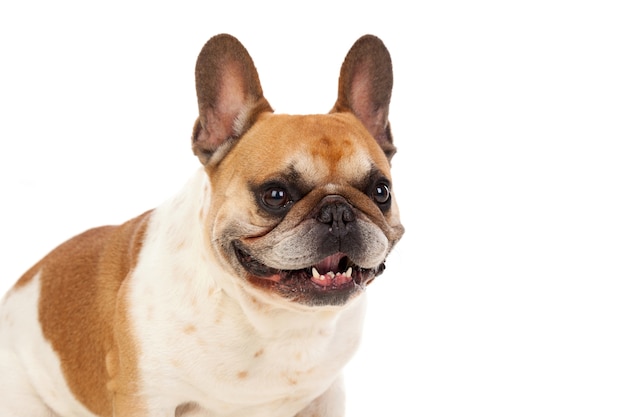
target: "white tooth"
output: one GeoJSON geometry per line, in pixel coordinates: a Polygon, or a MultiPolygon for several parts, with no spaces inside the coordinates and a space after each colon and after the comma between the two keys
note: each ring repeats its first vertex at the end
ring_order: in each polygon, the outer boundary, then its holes
{"type": "Polygon", "coordinates": [[[333,279],[335,276],[334,272],[330,271],[326,274],[331,278],[329,279],[333,279]]]}
{"type": "Polygon", "coordinates": [[[319,273],[315,267],[312,268],[312,273],[313,277],[318,278],[320,278],[320,274],[319,273]]]}
{"type": "Polygon", "coordinates": [[[347,277],[351,277],[352,275],[352,271],[353,273],[352,267],[349,267],[347,271],[346,270],[345,274],[347,277]]]}

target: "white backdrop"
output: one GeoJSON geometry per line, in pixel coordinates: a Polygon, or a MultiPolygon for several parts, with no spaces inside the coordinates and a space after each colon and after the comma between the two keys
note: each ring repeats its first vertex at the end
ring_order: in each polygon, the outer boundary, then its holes
{"type": "Polygon", "coordinates": [[[225,31],[239,37],[257,64],[266,96],[278,113],[326,112],[334,104],[339,67],[350,46],[363,33],[373,33],[385,40],[394,61],[395,83],[390,117],[399,151],[393,162],[395,187],[407,233],[388,261],[388,271],[369,288],[370,303],[362,348],[347,370],[348,416],[622,416],[626,414],[626,63],[626,16],[618,1],[537,1],[337,2],[170,2],[53,2],[41,1],[0,3],[0,293],[4,292],[25,270],[58,243],[91,226],[119,223],[155,206],[178,190],[199,164],[190,152],[190,134],[196,111],[193,72],[197,54],[208,37],[225,31]]]}

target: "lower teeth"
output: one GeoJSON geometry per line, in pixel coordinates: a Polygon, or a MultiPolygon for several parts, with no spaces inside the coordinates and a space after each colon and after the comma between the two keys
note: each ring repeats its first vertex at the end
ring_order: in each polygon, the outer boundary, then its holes
{"type": "Polygon", "coordinates": [[[323,281],[327,279],[334,279],[339,276],[344,276],[350,278],[352,277],[352,271],[353,273],[352,267],[349,267],[345,272],[341,273],[342,272],[335,273],[332,271],[330,271],[322,275],[319,272],[315,267],[312,267],[312,274],[313,278],[318,280],[323,281]]]}

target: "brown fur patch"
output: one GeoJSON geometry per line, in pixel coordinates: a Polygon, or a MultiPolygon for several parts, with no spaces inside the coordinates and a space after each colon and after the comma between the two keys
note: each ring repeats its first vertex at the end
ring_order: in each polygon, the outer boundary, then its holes
{"type": "Polygon", "coordinates": [[[191,324],[184,326],[183,332],[186,334],[191,334],[197,331],[197,329],[195,325],[191,324]]]}
{"type": "Polygon", "coordinates": [[[388,161],[380,147],[358,120],[351,113],[339,113],[327,115],[309,115],[301,116],[265,114],[233,147],[218,167],[206,167],[214,188],[240,187],[248,185],[233,182],[242,175],[236,175],[242,166],[246,166],[248,172],[257,174],[247,179],[250,183],[257,184],[270,179],[267,177],[286,171],[291,164],[302,165],[298,170],[303,179],[313,185],[332,182],[340,178],[345,181],[361,181],[370,169],[372,162],[390,178],[388,161]],[[284,158],[289,154],[292,158],[284,158]]]}
{"type": "Polygon", "coordinates": [[[37,271],[41,271],[41,290],[39,308],[39,318],[44,336],[49,340],[60,359],[62,369],[69,387],[77,398],[92,412],[101,416],[112,416],[114,400],[118,393],[132,397],[133,386],[127,383],[136,379],[136,345],[133,340],[127,314],[125,279],[136,264],[149,218],[148,212],[120,226],[107,226],[89,230],[60,245],[21,278],[17,285],[24,285],[37,271]]]}

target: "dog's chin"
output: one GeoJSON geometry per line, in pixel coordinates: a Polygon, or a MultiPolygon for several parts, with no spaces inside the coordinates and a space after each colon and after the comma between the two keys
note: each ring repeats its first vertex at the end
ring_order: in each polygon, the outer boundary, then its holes
{"type": "Polygon", "coordinates": [[[250,283],[267,291],[272,292],[292,302],[312,306],[339,306],[343,305],[363,291],[368,284],[384,271],[385,266],[383,262],[375,268],[363,268],[351,261],[349,257],[342,253],[336,253],[321,259],[307,268],[289,270],[275,269],[264,264],[247,251],[240,242],[234,242],[233,249],[239,263],[245,271],[246,279],[250,283]]]}

